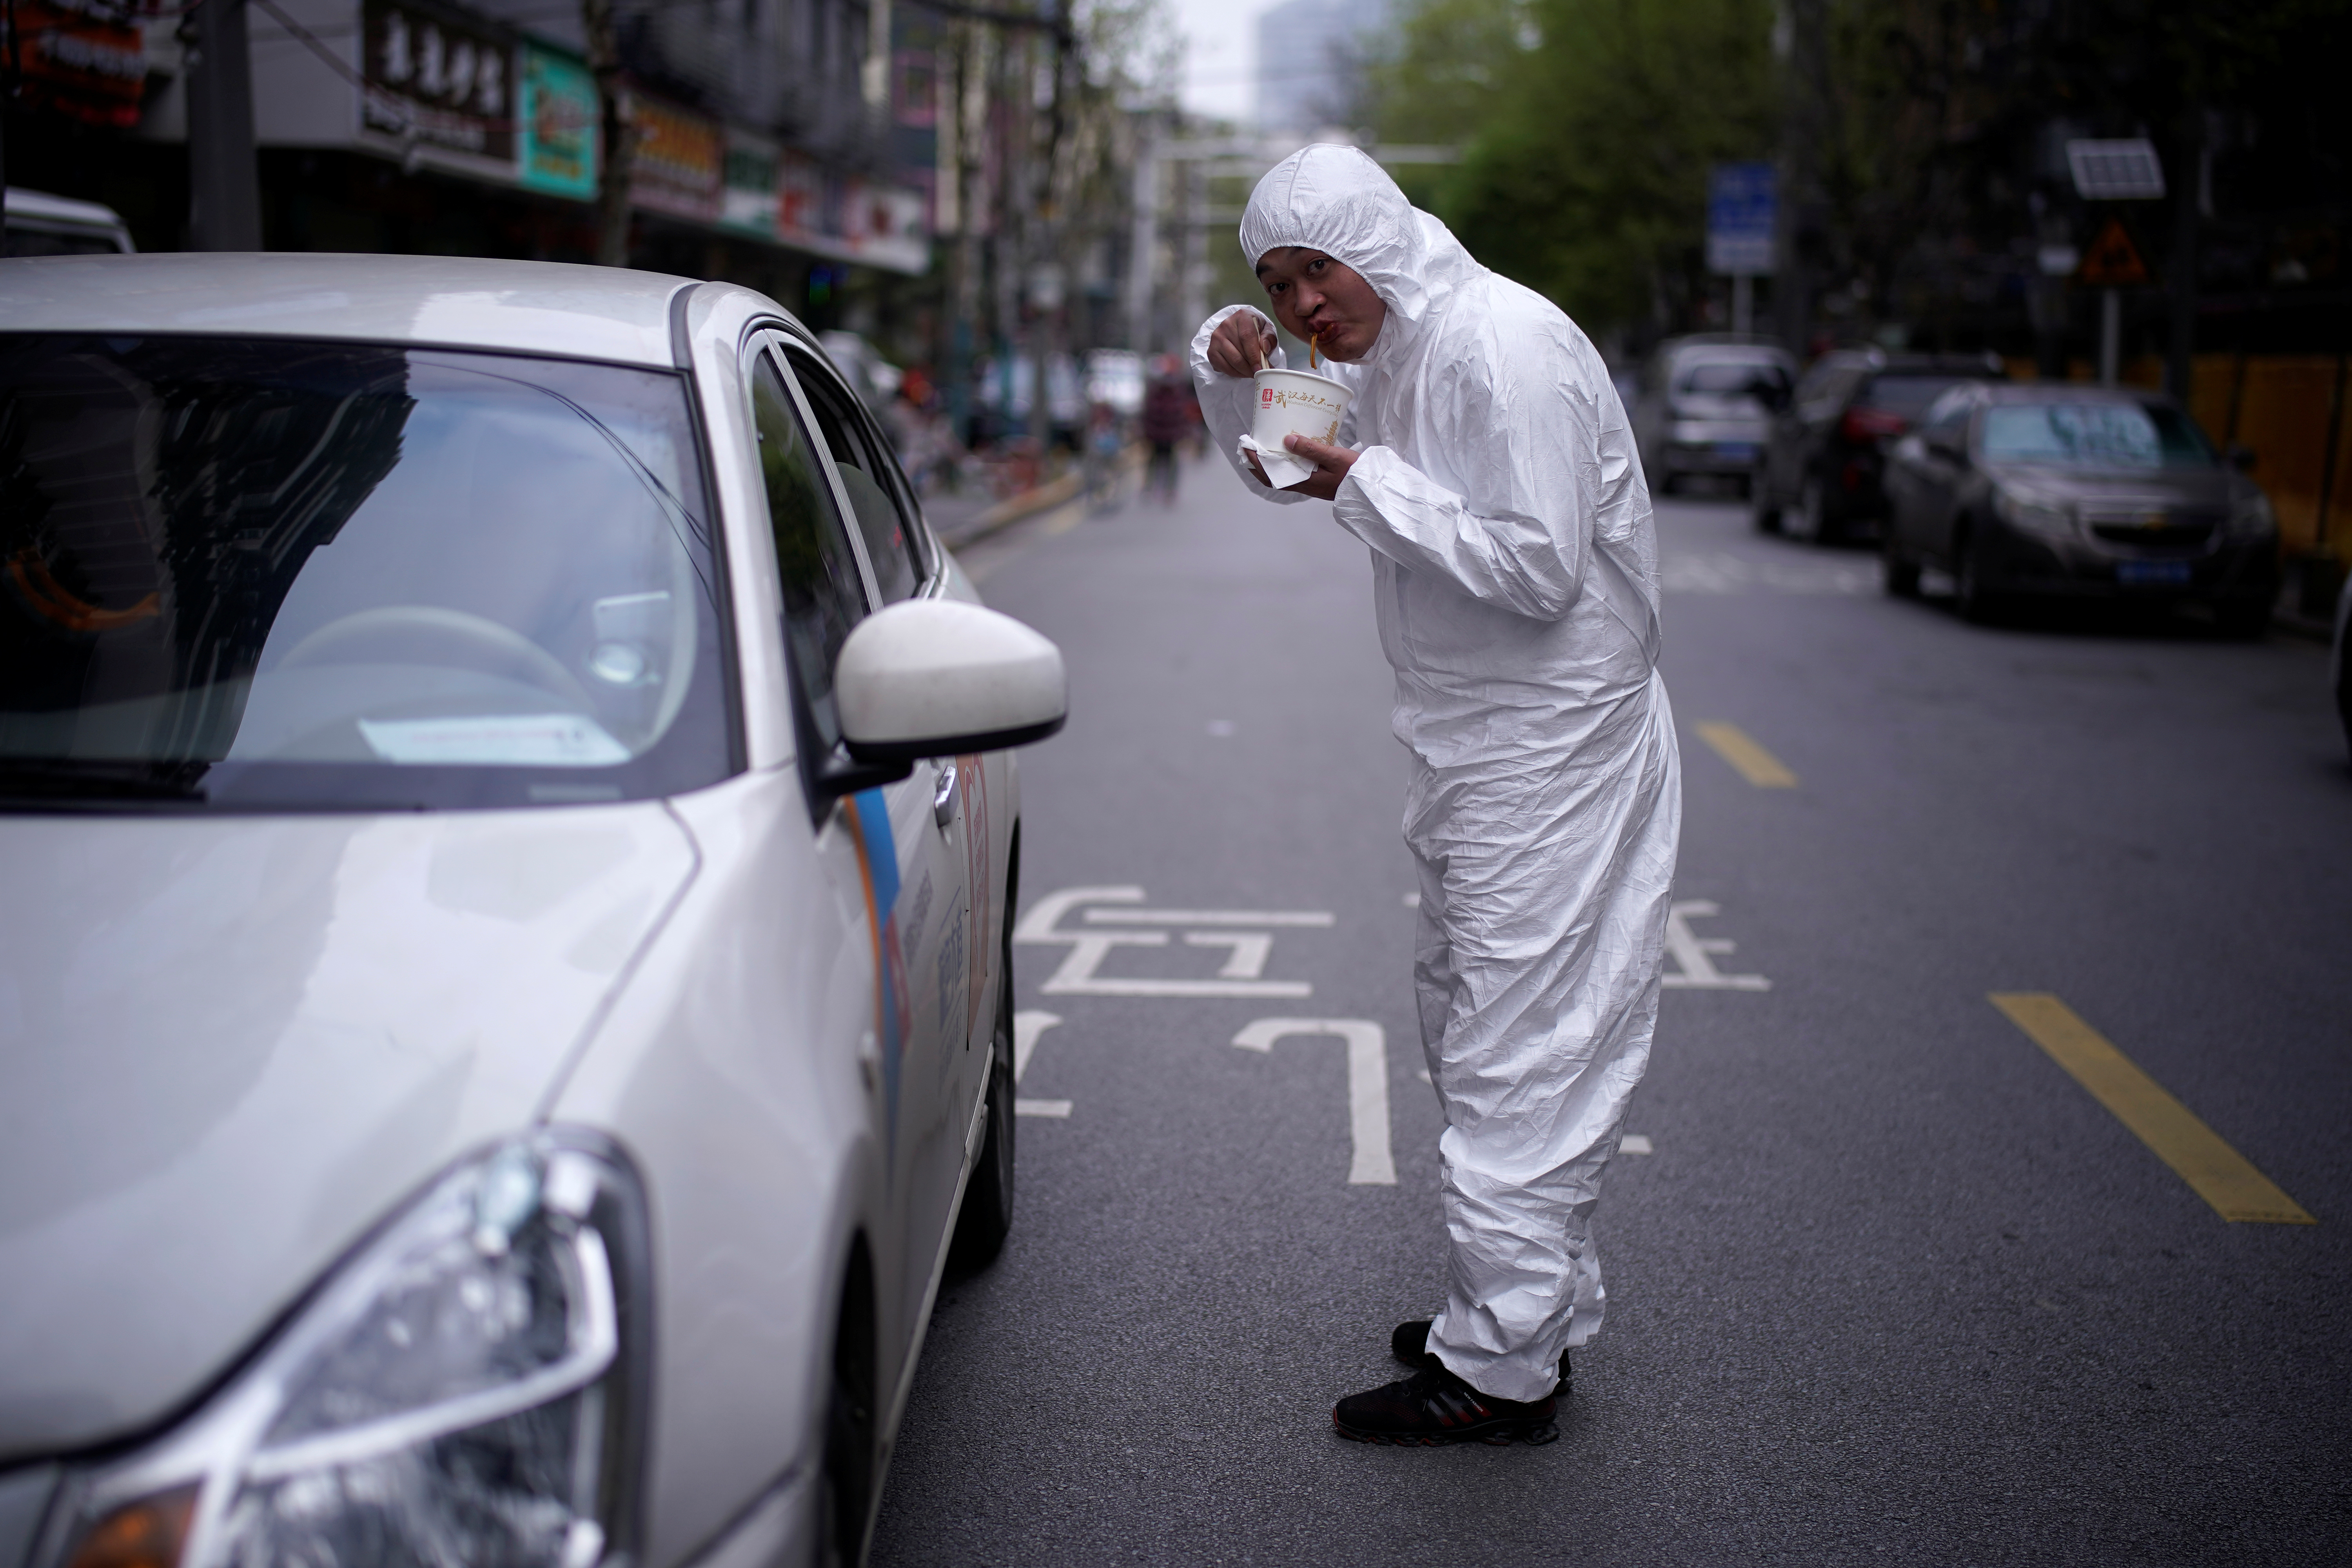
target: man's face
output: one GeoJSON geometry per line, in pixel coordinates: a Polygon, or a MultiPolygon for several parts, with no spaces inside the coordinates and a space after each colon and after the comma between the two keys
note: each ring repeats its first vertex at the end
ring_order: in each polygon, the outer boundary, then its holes
{"type": "Polygon", "coordinates": [[[1281,247],[1267,253],[1255,268],[1279,324],[1301,340],[1318,340],[1322,356],[1339,362],[1359,361],[1371,349],[1385,320],[1386,305],[1360,274],[1319,251],[1300,247],[1281,247]]]}

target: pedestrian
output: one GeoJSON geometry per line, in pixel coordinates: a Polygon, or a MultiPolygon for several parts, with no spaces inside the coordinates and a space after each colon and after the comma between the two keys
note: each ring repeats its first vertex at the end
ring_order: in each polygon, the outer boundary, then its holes
{"type": "Polygon", "coordinates": [[[1083,458],[1086,495],[1091,515],[1102,515],[1118,510],[1118,461],[1124,442],[1118,414],[1107,402],[1097,400],[1091,404],[1083,458]]]}
{"type": "Polygon", "coordinates": [[[1278,491],[1238,441],[1251,426],[1255,368],[1286,363],[1267,317],[1245,305],[1213,315],[1193,340],[1191,365],[1212,434],[1253,492],[1274,501],[1331,500],[1333,520],[1370,547],[1381,641],[1396,675],[1393,730],[1413,756],[1402,829],[1419,867],[1413,973],[1424,1054],[1446,1122],[1439,1144],[1448,1268],[1445,1299],[1434,1318],[1397,1326],[1391,1348],[1416,1374],[1340,1401],[1333,1418],[1343,1436],[1374,1442],[1549,1441],[1574,1348],[1600,1328],[1604,1300],[1591,1218],[1654,1035],[1680,813],[1679,758],[1659,661],[1656,548],[1648,495],[1621,399],[1590,340],[1548,300],[1481,267],[1436,218],[1415,210],[1377,163],[1351,147],[1314,144],[1281,163],[1257,184],[1241,222],[1241,243],[1283,328],[1312,342],[1354,395],[1335,444],[1286,438],[1312,473],[1278,491]]]}
{"type": "Polygon", "coordinates": [[[1165,504],[1172,505],[1177,498],[1179,473],[1176,447],[1191,431],[1192,417],[1192,400],[1171,356],[1162,356],[1154,363],[1154,374],[1145,397],[1141,418],[1141,435],[1150,447],[1146,487],[1165,504]]]}

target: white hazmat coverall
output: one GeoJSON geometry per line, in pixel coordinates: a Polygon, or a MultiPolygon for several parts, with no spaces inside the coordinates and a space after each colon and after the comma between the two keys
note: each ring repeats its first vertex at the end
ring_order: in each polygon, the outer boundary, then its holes
{"type": "MultiPolygon", "coordinates": [[[[1604,1297],[1591,1227],[1601,1182],[1651,1048],[1681,812],[1678,751],[1660,673],[1656,549],[1649,499],[1624,411],[1601,358],[1582,332],[1552,303],[1477,264],[1438,219],[1415,210],[1379,165],[1355,148],[1317,144],[1294,154],[1260,181],[1242,219],[1241,244],[1252,265],[1278,247],[1312,247],[1362,274],[1388,307],[1385,322],[1363,360],[1326,371],[1355,393],[1338,442],[1363,449],[1335,496],[1335,520],[1370,547],[1380,639],[1397,677],[1392,728],[1416,759],[1402,826],[1421,879],[1414,976],[1425,1055],[1447,1121],[1440,1143],[1450,1281],[1428,1347],[1478,1391],[1507,1400],[1538,1400],[1553,1390],[1559,1356],[1600,1328],[1604,1297]]],[[[1254,384],[1209,367],[1210,334],[1236,307],[1213,315],[1193,340],[1191,361],[1207,425],[1247,484],[1272,501],[1307,499],[1267,489],[1235,452],[1253,418],[1254,384]]]]}

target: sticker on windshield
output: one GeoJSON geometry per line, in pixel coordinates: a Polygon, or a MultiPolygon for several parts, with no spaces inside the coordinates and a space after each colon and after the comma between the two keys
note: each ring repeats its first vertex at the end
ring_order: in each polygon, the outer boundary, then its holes
{"type": "Polygon", "coordinates": [[[417,720],[360,720],[358,725],[369,745],[385,761],[400,764],[583,767],[616,764],[629,761],[629,751],[590,718],[567,713],[510,716],[460,716],[417,720]]]}

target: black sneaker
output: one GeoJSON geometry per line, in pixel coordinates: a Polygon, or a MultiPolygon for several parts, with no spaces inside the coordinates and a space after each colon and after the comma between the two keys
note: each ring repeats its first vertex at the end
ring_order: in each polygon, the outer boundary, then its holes
{"type": "Polygon", "coordinates": [[[1533,1446],[1551,1443],[1559,1435],[1556,1426],[1557,1395],[1525,1403],[1502,1400],[1481,1393],[1442,1366],[1341,1400],[1333,1411],[1334,1426],[1340,1436],[1356,1441],[1402,1446],[1441,1446],[1474,1440],[1501,1447],[1519,1440],[1533,1446]]]}
{"type": "MultiPolygon", "coordinates": [[[[1433,1370],[1443,1364],[1426,1347],[1428,1335],[1432,1326],[1432,1320],[1416,1320],[1399,1324],[1391,1335],[1391,1350],[1394,1359],[1405,1365],[1422,1370],[1433,1370]]],[[[1569,1352],[1563,1349],[1558,1370],[1559,1385],[1555,1394],[1567,1394],[1571,1377],[1569,1352]]]]}

